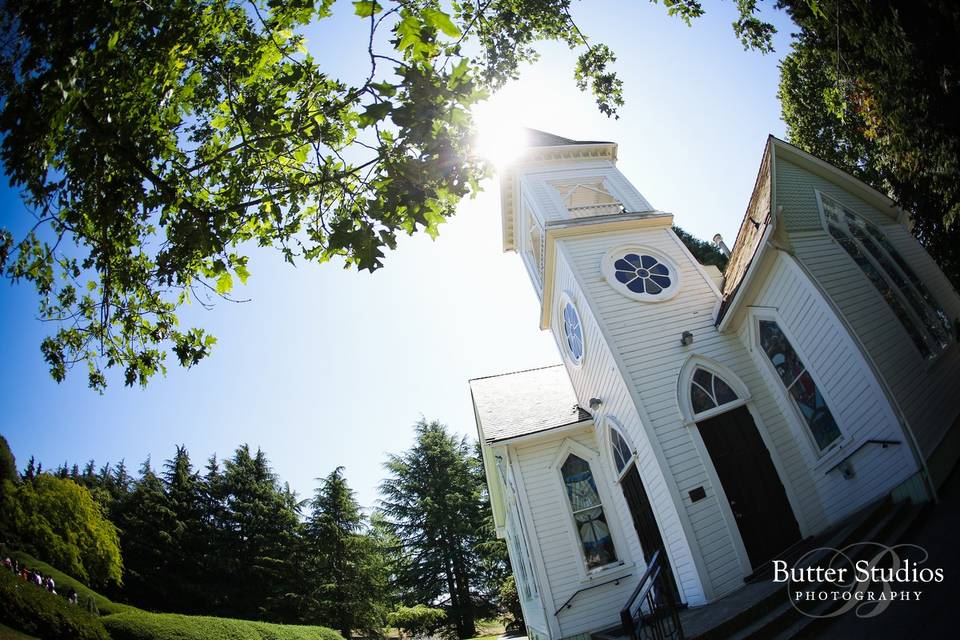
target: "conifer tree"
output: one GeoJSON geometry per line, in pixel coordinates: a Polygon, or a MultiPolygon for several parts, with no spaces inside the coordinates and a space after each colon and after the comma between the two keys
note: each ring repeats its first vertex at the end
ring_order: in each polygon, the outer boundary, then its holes
{"type": "Polygon", "coordinates": [[[449,433],[444,424],[422,420],[415,426],[416,442],[412,448],[400,455],[390,455],[385,465],[390,476],[380,484],[381,508],[391,532],[396,536],[408,561],[397,574],[397,581],[413,604],[444,605],[458,637],[469,638],[476,635],[477,605],[480,569],[477,551],[484,529],[483,478],[478,475],[468,442],[449,433]]]}
{"type": "Polygon", "coordinates": [[[310,504],[311,514],[304,527],[304,547],[306,555],[304,584],[309,588],[304,598],[309,607],[304,621],[313,624],[325,624],[337,629],[348,640],[354,631],[372,632],[383,626],[385,619],[386,571],[377,539],[365,532],[365,518],[343,474],[343,467],[338,467],[321,481],[310,504]]]}

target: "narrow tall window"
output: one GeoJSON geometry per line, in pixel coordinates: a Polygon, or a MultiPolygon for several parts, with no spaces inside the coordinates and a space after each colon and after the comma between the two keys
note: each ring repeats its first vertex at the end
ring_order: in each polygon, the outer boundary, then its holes
{"type": "Polygon", "coordinates": [[[841,432],[830,410],[810,374],[777,323],[770,320],[759,320],[759,333],[760,345],[806,422],[814,442],[821,452],[841,437],[841,432]]]}
{"type": "Polygon", "coordinates": [[[951,342],[951,323],[949,317],[936,301],[928,289],[888,240],[881,229],[868,221],[861,218],[833,199],[821,194],[824,215],[828,231],[861,269],[890,307],[923,357],[932,357],[946,349],[951,342]]]}
{"type": "Polygon", "coordinates": [[[594,476],[588,462],[575,454],[570,454],[560,469],[573,516],[575,526],[588,571],[617,561],[617,556],[594,476]]]}

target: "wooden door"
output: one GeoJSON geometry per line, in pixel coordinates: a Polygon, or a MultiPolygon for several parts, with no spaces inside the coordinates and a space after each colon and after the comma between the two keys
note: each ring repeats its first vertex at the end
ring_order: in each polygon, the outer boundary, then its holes
{"type": "Polygon", "coordinates": [[[747,407],[740,407],[698,423],[698,427],[730,505],[752,566],[757,568],[800,539],[800,531],[779,476],[747,407]]]}
{"type": "Polygon", "coordinates": [[[645,560],[648,564],[656,551],[660,549],[663,560],[663,565],[672,593],[674,603],[680,603],[679,594],[673,578],[672,571],[664,544],[647,494],[636,466],[635,460],[631,460],[628,467],[620,481],[642,549],[645,560]]]}

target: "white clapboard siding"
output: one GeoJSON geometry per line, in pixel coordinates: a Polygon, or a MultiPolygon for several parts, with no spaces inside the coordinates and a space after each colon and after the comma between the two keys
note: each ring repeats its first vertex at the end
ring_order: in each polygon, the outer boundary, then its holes
{"type": "Polygon", "coordinates": [[[684,426],[678,403],[677,387],[680,370],[690,355],[700,355],[715,359],[733,370],[750,385],[747,374],[753,365],[737,336],[720,336],[712,323],[718,295],[705,276],[668,228],[623,233],[595,234],[565,241],[565,247],[589,304],[605,329],[612,348],[618,354],[629,389],[646,415],[651,435],[662,454],[664,472],[673,488],[663,496],[682,505],[681,520],[691,539],[691,554],[698,559],[711,599],[740,587],[745,572],[705,467],[702,453],[697,447],[691,430],[696,426],[684,426]],[[656,303],[637,302],[617,293],[602,274],[601,260],[610,248],[624,244],[649,248],[670,258],[679,268],[680,290],[672,300],[656,303]],[[697,487],[703,487],[708,496],[694,504],[687,493],[697,487]],[[680,335],[685,330],[694,333],[694,344],[690,347],[681,346],[680,335]]]}
{"type": "Polygon", "coordinates": [[[951,318],[960,318],[960,299],[938,267],[904,226],[836,184],[814,175],[783,159],[777,159],[777,201],[788,229],[796,230],[789,235],[797,257],[839,309],[847,323],[857,336],[899,405],[923,455],[929,459],[960,411],[960,394],[955,393],[960,375],[960,348],[955,344],[932,363],[927,362],[916,349],[900,323],[883,298],[845,252],[821,227],[815,190],[820,190],[878,226],[929,289],[951,318]]]}
{"type": "Polygon", "coordinates": [[[594,160],[588,162],[568,163],[529,168],[521,177],[521,191],[532,201],[536,203],[536,208],[544,221],[553,221],[575,217],[567,209],[560,194],[550,183],[557,180],[582,179],[586,182],[600,177],[610,194],[622,203],[626,211],[648,211],[653,208],[649,203],[617,169],[611,162],[594,160]]]}
{"type": "Polygon", "coordinates": [[[766,414],[787,416],[786,427],[778,436],[784,451],[792,440],[792,455],[783,459],[788,465],[808,470],[828,524],[833,523],[888,492],[918,470],[902,428],[880,385],[859,349],[823,297],[792,258],[780,253],[753,303],[759,309],[753,314],[773,318],[780,324],[820,389],[843,434],[843,446],[818,458],[802,419],[755,341],[752,328],[756,320],[751,317],[741,337],[752,351],[761,380],[756,385],[767,385],[774,406],[761,408],[766,414]],[[826,473],[838,461],[868,439],[898,440],[904,444],[887,448],[869,445],[859,450],[850,460],[855,471],[853,479],[846,479],[837,470],[826,473]]]}

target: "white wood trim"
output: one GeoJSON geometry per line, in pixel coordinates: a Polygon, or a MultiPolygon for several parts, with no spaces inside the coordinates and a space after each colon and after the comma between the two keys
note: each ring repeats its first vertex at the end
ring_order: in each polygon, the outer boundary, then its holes
{"type": "Polygon", "coordinates": [[[694,353],[689,356],[681,368],[677,384],[677,390],[678,404],[684,423],[688,426],[700,421],[705,420],[748,403],[752,397],[749,389],[733,371],[721,363],[709,357],[694,353]],[[707,411],[695,414],[693,410],[690,395],[690,387],[694,373],[698,368],[702,368],[719,377],[732,388],[738,396],[738,400],[719,406],[707,411]]]}
{"type": "Polygon", "coordinates": [[[631,559],[623,555],[628,548],[616,510],[612,507],[613,497],[609,489],[610,483],[599,453],[569,438],[564,438],[549,467],[555,471],[557,494],[556,499],[562,502],[567,515],[566,526],[568,537],[576,549],[574,556],[580,559],[577,566],[580,577],[580,586],[588,586],[592,583],[614,578],[618,575],[627,573],[634,565],[631,559]],[[590,466],[601,501],[601,505],[612,540],[617,558],[616,562],[588,570],[580,538],[574,526],[575,519],[566,491],[561,469],[562,465],[571,454],[578,456],[585,460],[590,466]]]}
{"type": "MultiPolygon", "coordinates": [[[[683,542],[688,549],[700,584],[700,593],[708,603],[717,595],[704,559],[696,540],[696,536],[678,489],[676,480],[672,473],[658,437],[651,427],[653,423],[644,408],[635,386],[628,382],[629,378],[624,374],[628,370],[619,351],[611,347],[609,353],[626,388],[638,416],[640,425],[650,443],[651,449],[661,473],[684,537],[683,542]]],[[[589,308],[596,309],[598,305],[589,288],[585,286],[582,272],[577,269],[570,269],[589,308]]],[[[594,318],[598,329],[607,345],[617,344],[612,340],[609,326],[602,316],[594,318]]],[[[691,597],[683,591],[682,581],[676,580],[684,601],[688,601],[691,597]]],[[[671,555],[671,567],[676,578],[678,574],[673,564],[676,560],[671,555]]],[[[566,250],[561,248],[565,260],[570,263],[570,257],[566,255],[566,250]]]]}
{"type": "Polygon", "coordinates": [[[517,492],[523,496],[519,502],[522,525],[529,534],[532,541],[536,541],[535,545],[531,543],[531,559],[535,565],[540,587],[541,603],[544,608],[544,619],[548,629],[548,633],[551,638],[561,638],[559,622],[552,609],[555,602],[549,578],[539,542],[540,538],[537,532],[532,514],[530,510],[530,498],[524,483],[521,465],[515,464],[513,460],[515,452],[511,447],[508,451],[511,473],[517,485],[517,492]],[[550,603],[549,608],[546,603],[550,603]]]}

